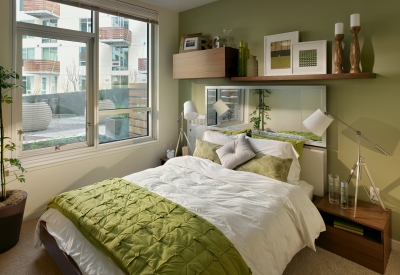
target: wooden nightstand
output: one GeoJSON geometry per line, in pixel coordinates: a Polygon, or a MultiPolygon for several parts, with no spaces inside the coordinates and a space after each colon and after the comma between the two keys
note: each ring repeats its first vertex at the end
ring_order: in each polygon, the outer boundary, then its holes
{"type": "Polygon", "coordinates": [[[163,165],[170,159],[166,157],[162,157],[161,159],[160,157],[160,161],[161,165],[163,165]]]}
{"type": "Polygon", "coordinates": [[[356,218],[353,217],[354,208],[350,206],[348,210],[341,209],[340,205],[336,205],[330,204],[328,196],[325,196],[322,200],[316,201],[315,205],[320,212],[326,225],[326,232],[322,232],[316,241],[316,245],[366,267],[382,274],[385,272],[391,250],[391,210],[389,209],[385,212],[379,205],[375,205],[361,201],[357,201],[357,209],[356,218]],[[334,227],[334,222],[335,216],[352,221],[363,226],[363,236],[334,227]]]}

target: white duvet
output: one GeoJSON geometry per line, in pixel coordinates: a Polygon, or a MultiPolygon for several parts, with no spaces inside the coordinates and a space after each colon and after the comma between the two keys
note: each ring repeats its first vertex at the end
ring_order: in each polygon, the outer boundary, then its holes
{"type": "MultiPolygon", "coordinates": [[[[281,274],[293,256],[306,245],[315,250],[314,241],[325,228],[324,223],[318,211],[306,194],[299,186],[289,184],[251,173],[234,171],[225,168],[208,160],[192,157],[181,157],[171,159],[163,166],[132,174],[123,178],[180,204],[206,219],[220,229],[235,246],[255,275],[281,274]]],[[[78,264],[84,274],[123,274],[111,261],[91,245],[79,232],[68,219],[55,210],[49,209],[40,219],[46,221],[49,232],[54,236],[60,248],[72,257],[78,264]]],[[[35,235],[35,247],[39,247],[41,243],[39,239],[37,227],[35,235]]]]}

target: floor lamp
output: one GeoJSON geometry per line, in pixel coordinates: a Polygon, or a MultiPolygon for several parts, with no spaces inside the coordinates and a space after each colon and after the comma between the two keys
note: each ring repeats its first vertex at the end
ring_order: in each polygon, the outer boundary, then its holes
{"type": "Polygon", "coordinates": [[[230,109],[220,98],[218,101],[213,104],[213,106],[216,111],[219,117],[220,116],[221,116],[230,109]]]}
{"type": "Polygon", "coordinates": [[[187,120],[191,120],[195,119],[199,116],[195,103],[192,101],[186,101],[184,104],[184,110],[179,117],[177,121],[177,122],[181,121],[181,126],[178,138],[178,140],[175,152],[175,158],[177,155],[178,149],[180,142],[183,142],[183,138],[185,137],[190,150],[189,154],[192,150],[188,138],[186,134],[183,130],[183,117],[187,120]]]}
{"type": "Polygon", "coordinates": [[[363,135],[360,132],[337,117],[333,115],[322,109],[319,109],[313,113],[313,114],[303,121],[304,126],[310,131],[314,134],[320,136],[325,132],[327,128],[334,119],[336,119],[348,127],[355,132],[357,136],[358,152],[358,157],[351,170],[347,182],[349,183],[355,171],[356,171],[356,187],[355,196],[354,213],[354,217],[356,217],[357,200],[358,192],[358,184],[361,177],[361,169],[363,166],[373,187],[375,193],[377,197],[382,208],[386,211],[386,209],[382,201],[380,195],[376,191],[376,187],[367,167],[366,163],[364,162],[360,152],[360,138],[363,138],[371,144],[380,152],[387,157],[388,153],[386,151],[363,135]]]}

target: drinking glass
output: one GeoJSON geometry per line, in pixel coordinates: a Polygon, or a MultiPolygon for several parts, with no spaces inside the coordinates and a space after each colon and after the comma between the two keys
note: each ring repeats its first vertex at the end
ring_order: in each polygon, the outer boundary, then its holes
{"type": "Polygon", "coordinates": [[[329,202],[336,205],[339,204],[340,192],[340,186],[339,179],[339,175],[335,174],[330,174],[328,175],[329,187],[329,202]]]}

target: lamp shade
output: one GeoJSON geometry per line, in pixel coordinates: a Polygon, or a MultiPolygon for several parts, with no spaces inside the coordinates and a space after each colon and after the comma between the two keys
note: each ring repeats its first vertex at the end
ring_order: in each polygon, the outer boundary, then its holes
{"type": "Polygon", "coordinates": [[[323,134],[334,119],[333,117],[332,117],[322,109],[318,109],[310,116],[305,120],[304,119],[303,124],[309,131],[318,136],[322,136],[322,134],[323,134]]]}
{"type": "Polygon", "coordinates": [[[229,108],[221,99],[219,100],[213,104],[213,106],[219,116],[223,115],[223,114],[229,110],[229,108]]]}
{"type": "Polygon", "coordinates": [[[184,104],[184,118],[187,120],[191,120],[195,119],[199,116],[195,103],[192,101],[186,101],[184,104]]]}

